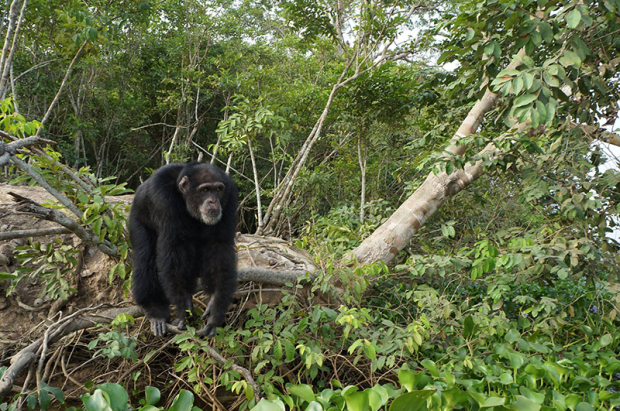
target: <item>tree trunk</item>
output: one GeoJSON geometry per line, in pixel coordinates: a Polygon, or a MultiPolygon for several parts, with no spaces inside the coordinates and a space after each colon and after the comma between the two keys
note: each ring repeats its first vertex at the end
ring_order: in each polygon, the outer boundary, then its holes
{"type": "MultiPolygon", "coordinates": [[[[355,259],[362,265],[380,261],[387,263],[393,260],[398,253],[404,248],[419,229],[438,209],[447,199],[455,195],[470,185],[482,175],[484,170],[483,161],[479,160],[474,165],[468,164],[462,169],[456,170],[449,175],[443,172],[436,175],[431,173],[420,187],[391,215],[389,219],[359,245],[352,253],[355,259]]],[[[496,156],[499,151],[493,143],[489,143],[479,154],[479,156],[496,156]]],[[[519,124],[507,133],[522,132],[527,128],[528,124],[519,124]]]]}
{"type": "Polygon", "coordinates": [[[250,136],[248,136],[248,147],[250,154],[254,178],[255,187],[257,203],[257,210],[258,228],[259,232],[263,226],[262,209],[260,193],[260,188],[257,169],[250,136]]]}
{"type": "MultiPolygon", "coordinates": [[[[392,214],[390,218],[360,244],[348,257],[363,265],[378,261],[389,262],[406,246],[417,231],[437,210],[445,200],[456,194],[476,180],[483,172],[482,162],[478,161],[475,165],[468,165],[462,170],[455,170],[450,176],[443,172],[438,175],[431,173],[419,188],[392,214]]],[[[481,123],[485,114],[494,106],[499,96],[487,88],[486,92],[481,99],[477,101],[453,137],[447,151],[458,156],[464,153],[467,147],[463,144],[458,144],[461,139],[475,132],[481,123]]],[[[490,143],[480,154],[494,154],[497,149],[490,143]]],[[[507,69],[514,69],[521,64],[518,58],[508,65],[507,69]]],[[[521,57],[526,53],[522,49],[517,55],[521,57]]],[[[516,129],[521,130],[525,127],[520,124],[516,129]]]]}
{"type": "Polygon", "coordinates": [[[27,0],[23,1],[21,10],[19,16],[17,14],[20,2],[15,0],[11,3],[9,15],[9,21],[7,25],[7,31],[4,44],[2,49],[2,53],[0,57],[0,101],[7,97],[6,96],[8,90],[10,69],[12,66],[12,61],[21,24],[27,2],[27,0]]]}
{"type": "Polygon", "coordinates": [[[362,144],[362,134],[361,130],[358,139],[358,161],[360,166],[361,178],[361,186],[360,207],[360,211],[359,215],[360,219],[360,223],[363,223],[365,218],[365,205],[366,183],[366,175],[367,153],[367,146],[362,144]]]}

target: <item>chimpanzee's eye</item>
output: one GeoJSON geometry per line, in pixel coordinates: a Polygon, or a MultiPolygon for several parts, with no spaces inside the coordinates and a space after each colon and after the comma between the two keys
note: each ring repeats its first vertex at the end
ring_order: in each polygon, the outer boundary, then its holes
{"type": "Polygon", "coordinates": [[[209,190],[209,188],[207,187],[203,187],[202,190],[203,192],[207,193],[209,190]]]}

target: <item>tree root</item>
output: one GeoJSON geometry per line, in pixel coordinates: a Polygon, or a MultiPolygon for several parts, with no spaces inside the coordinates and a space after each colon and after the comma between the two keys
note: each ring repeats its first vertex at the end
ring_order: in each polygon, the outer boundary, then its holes
{"type": "Polygon", "coordinates": [[[44,336],[38,339],[12,357],[10,366],[6,370],[0,381],[0,398],[10,391],[18,375],[32,364],[39,356],[43,362],[47,346],[63,337],[75,331],[92,327],[99,323],[110,322],[115,319],[117,315],[125,313],[137,317],[143,315],[142,309],[137,306],[132,306],[108,309],[94,314],[86,314],[102,307],[101,306],[90,308],[86,308],[78,311],[72,315],[57,321],[49,327],[44,336]]]}
{"type": "Polygon", "coordinates": [[[285,285],[289,283],[295,284],[299,282],[311,281],[317,277],[314,274],[306,272],[302,270],[274,270],[256,267],[251,267],[247,268],[238,268],[238,282],[246,282],[251,281],[264,284],[285,285]]]}
{"type": "MultiPolygon", "coordinates": [[[[120,314],[127,314],[137,317],[144,316],[141,308],[135,305],[108,309],[100,312],[91,313],[103,306],[100,305],[79,310],[70,316],[63,318],[51,324],[45,332],[44,336],[38,339],[12,357],[10,366],[6,370],[0,382],[0,398],[11,391],[18,376],[26,369],[34,370],[38,388],[44,379],[42,373],[48,348],[52,343],[73,332],[93,327],[98,324],[111,322],[120,314]],[[38,365],[34,365],[38,357],[38,365]]],[[[256,401],[260,401],[260,388],[254,380],[250,371],[245,368],[233,363],[230,368],[240,373],[253,388],[256,401]]],[[[228,361],[216,350],[209,345],[202,344],[208,354],[223,367],[228,361]]],[[[171,333],[178,334],[185,332],[169,324],[167,328],[171,333]]],[[[135,366],[122,376],[121,380],[134,370],[135,366]]],[[[161,348],[162,349],[171,344],[172,339],[161,348]]],[[[24,384],[23,390],[27,390],[27,384],[24,384]]]]}

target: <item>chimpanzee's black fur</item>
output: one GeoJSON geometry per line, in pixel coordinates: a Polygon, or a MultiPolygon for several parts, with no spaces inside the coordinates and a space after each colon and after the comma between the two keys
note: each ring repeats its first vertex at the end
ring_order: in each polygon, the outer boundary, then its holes
{"type": "Polygon", "coordinates": [[[193,312],[192,297],[197,285],[197,279],[201,278],[207,294],[213,295],[202,319],[208,317],[208,322],[198,333],[210,336],[214,335],[217,327],[222,325],[237,284],[236,253],[234,242],[237,221],[236,214],[238,204],[237,189],[231,178],[221,170],[213,165],[198,163],[184,164],[170,164],[159,169],[137,189],[129,218],[129,228],[134,260],[132,280],[132,288],[135,301],[145,310],[154,334],[160,336],[166,334],[166,321],[170,319],[169,304],[174,304],[176,308],[176,318],[173,324],[185,329],[186,314],[193,312]],[[196,217],[200,215],[200,206],[221,212],[221,219],[211,226],[196,217]],[[209,192],[205,186],[220,186],[225,185],[209,192]]]}

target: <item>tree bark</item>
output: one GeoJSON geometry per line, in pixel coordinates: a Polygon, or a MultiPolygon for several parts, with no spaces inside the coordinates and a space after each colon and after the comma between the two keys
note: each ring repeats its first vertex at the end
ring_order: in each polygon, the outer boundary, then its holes
{"type": "Polygon", "coordinates": [[[248,136],[248,147],[251,159],[252,167],[253,171],[255,188],[256,191],[257,207],[258,231],[261,231],[263,226],[262,212],[262,208],[260,190],[260,186],[258,176],[258,172],[256,167],[256,163],[250,136],[248,136]]]}
{"type": "Polygon", "coordinates": [[[8,78],[12,61],[16,41],[26,5],[27,0],[23,1],[21,11],[18,18],[17,12],[20,4],[19,0],[15,0],[11,3],[9,15],[9,21],[7,25],[7,30],[1,56],[0,57],[0,100],[2,100],[6,97],[6,93],[8,89],[8,78]]]}
{"type": "MultiPolygon", "coordinates": [[[[431,173],[420,187],[400,206],[392,216],[348,255],[348,259],[355,260],[362,265],[380,261],[387,263],[393,260],[398,253],[404,248],[419,229],[437,210],[446,199],[456,194],[476,180],[482,173],[482,161],[472,166],[468,165],[462,170],[455,170],[450,176],[443,172],[438,175],[431,173]]],[[[463,144],[459,144],[460,140],[476,132],[486,113],[492,109],[499,97],[488,88],[482,98],[477,101],[468,114],[451,140],[451,144],[445,151],[456,156],[462,155],[467,147],[463,144]]],[[[513,59],[506,69],[514,69],[521,64],[520,59],[513,59]]],[[[495,148],[491,143],[480,154],[491,154],[495,152],[495,148]]],[[[518,54],[520,58],[526,54],[523,48],[518,54]]],[[[516,128],[524,130],[524,126],[519,124],[516,128]]]]}
{"type": "MultiPolygon", "coordinates": [[[[405,248],[413,236],[447,199],[455,195],[470,185],[484,173],[483,161],[479,160],[474,165],[468,164],[462,169],[456,170],[449,175],[443,172],[436,175],[431,173],[420,187],[391,215],[389,219],[359,245],[348,258],[354,257],[357,262],[362,265],[380,261],[387,263],[393,260],[400,251],[405,248]]],[[[499,151],[493,143],[489,143],[479,154],[479,156],[492,156],[497,155],[499,151]]],[[[520,124],[508,133],[524,131],[527,125],[520,124]]]]}

